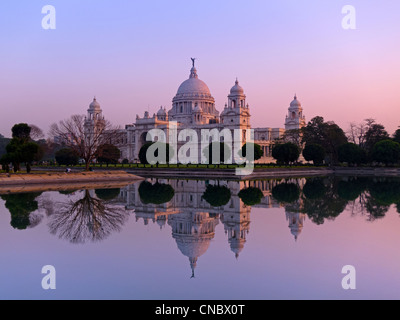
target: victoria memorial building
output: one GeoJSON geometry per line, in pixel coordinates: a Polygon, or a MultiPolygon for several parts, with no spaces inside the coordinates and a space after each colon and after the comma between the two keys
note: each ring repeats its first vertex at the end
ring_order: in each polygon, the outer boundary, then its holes
{"type": "MultiPolygon", "coordinates": [[[[256,128],[251,128],[251,108],[246,101],[246,94],[236,78],[234,86],[230,89],[227,102],[222,112],[217,110],[214,99],[206,83],[200,80],[195,65],[195,59],[192,59],[192,66],[188,79],[181,84],[172,100],[172,105],[170,109],[161,107],[156,114],[150,115],[147,110],[142,118],[137,114],[135,123],[126,125],[121,132],[122,138],[119,147],[121,151],[121,159],[127,159],[131,162],[137,162],[140,149],[146,142],[147,133],[153,129],[160,129],[167,132],[169,127],[169,122],[177,122],[177,131],[185,129],[191,129],[197,132],[199,138],[203,129],[217,129],[221,131],[226,128],[233,131],[240,128],[245,140],[247,130],[254,129],[254,143],[260,144],[264,155],[259,162],[272,162],[271,152],[274,141],[283,137],[286,130],[297,129],[305,126],[306,122],[302,106],[296,95],[289,106],[285,121],[285,128],[272,128],[268,127],[256,128]]],[[[88,126],[93,125],[96,119],[104,119],[100,105],[95,98],[89,107],[85,125],[88,126]]],[[[178,150],[180,145],[178,142],[178,150]]]]}

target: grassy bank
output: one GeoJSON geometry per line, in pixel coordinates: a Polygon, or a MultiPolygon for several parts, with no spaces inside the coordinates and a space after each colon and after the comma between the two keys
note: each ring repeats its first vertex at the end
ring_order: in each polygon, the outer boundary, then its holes
{"type": "MultiPolygon", "coordinates": [[[[113,164],[108,166],[104,165],[96,164],[91,166],[94,169],[104,169],[108,170],[119,169],[149,169],[153,168],[166,169],[216,169],[229,169],[244,168],[244,165],[230,164],[209,165],[205,164],[165,164],[155,165],[133,164],[113,164]]],[[[294,169],[299,168],[303,169],[310,168],[324,168],[323,166],[319,167],[316,167],[312,165],[292,165],[284,166],[273,164],[254,164],[255,169],[294,169]]],[[[86,166],[82,165],[75,166],[34,166],[35,171],[42,170],[53,169],[51,170],[58,169],[64,172],[66,168],[70,168],[74,170],[84,170],[86,166]]]]}

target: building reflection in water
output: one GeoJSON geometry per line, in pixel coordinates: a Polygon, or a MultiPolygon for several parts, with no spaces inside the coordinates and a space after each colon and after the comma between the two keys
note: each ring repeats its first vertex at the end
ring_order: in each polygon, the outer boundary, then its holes
{"type": "MultiPolygon", "coordinates": [[[[179,249],[184,256],[188,257],[193,277],[195,276],[195,269],[199,258],[207,251],[214,236],[216,227],[220,221],[223,225],[231,251],[237,259],[245,247],[246,237],[250,230],[250,220],[251,206],[245,205],[238,195],[240,190],[251,187],[258,188],[262,191],[263,196],[260,203],[253,206],[259,208],[278,208],[282,206],[271,195],[272,188],[280,182],[276,180],[252,181],[181,180],[149,179],[148,182],[170,184],[173,188],[175,193],[171,201],[161,204],[143,204],[139,195],[140,184],[131,185],[121,190],[119,201],[125,202],[127,210],[135,210],[136,221],[143,220],[144,224],[148,225],[150,221],[159,225],[161,229],[169,225],[172,230],[172,236],[175,240],[179,249]],[[231,198],[226,205],[219,207],[213,207],[202,197],[209,184],[228,187],[231,192],[231,198]]],[[[298,212],[301,205],[300,200],[288,206],[286,213],[290,230],[296,240],[301,233],[306,215],[298,212]]]]}

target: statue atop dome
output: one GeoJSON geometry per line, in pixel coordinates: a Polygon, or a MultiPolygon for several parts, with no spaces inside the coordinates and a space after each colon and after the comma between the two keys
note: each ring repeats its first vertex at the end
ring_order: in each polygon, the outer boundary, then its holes
{"type": "Polygon", "coordinates": [[[196,58],[191,58],[192,62],[193,69],[195,66],[195,62],[196,58]]]}

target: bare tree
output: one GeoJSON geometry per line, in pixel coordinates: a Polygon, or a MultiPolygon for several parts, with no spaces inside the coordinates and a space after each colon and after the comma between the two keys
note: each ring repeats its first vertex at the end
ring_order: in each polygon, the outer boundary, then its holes
{"type": "Polygon", "coordinates": [[[366,134],[375,123],[375,119],[374,119],[369,118],[364,120],[364,122],[357,124],[353,122],[349,124],[351,125],[346,133],[346,134],[349,140],[349,141],[362,147],[364,147],[366,142],[366,134]]]}
{"type": "Polygon", "coordinates": [[[96,198],[91,195],[89,190],[84,190],[84,197],[78,200],[66,202],[60,204],[60,208],[49,217],[49,224],[50,233],[56,235],[58,234],[59,238],[63,238],[73,243],[84,243],[88,241],[94,242],[103,240],[113,232],[119,232],[131,213],[123,208],[110,205],[105,201],[96,198]]]}
{"type": "Polygon", "coordinates": [[[350,127],[346,133],[349,140],[349,142],[362,146],[365,142],[365,134],[367,130],[367,125],[364,123],[357,124],[353,122],[351,124],[350,122],[350,127]]]}
{"type": "Polygon", "coordinates": [[[45,138],[45,136],[42,130],[38,126],[31,124],[28,126],[31,128],[30,135],[31,139],[35,141],[40,140],[45,138]]]}
{"type": "Polygon", "coordinates": [[[88,171],[93,160],[95,159],[97,150],[100,145],[107,143],[119,146],[122,142],[124,138],[122,131],[118,127],[114,127],[109,121],[102,119],[95,122],[91,122],[83,115],[73,115],[71,118],[61,121],[57,124],[53,124],[50,128],[50,136],[59,141],[63,145],[75,151],[78,156],[85,161],[86,167],[86,171],[88,171]]]}
{"type": "Polygon", "coordinates": [[[300,148],[304,147],[303,146],[302,141],[302,137],[301,130],[299,129],[293,129],[285,131],[285,132],[282,139],[283,139],[284,142],[291,142],[295,144],[300,148]]]}

